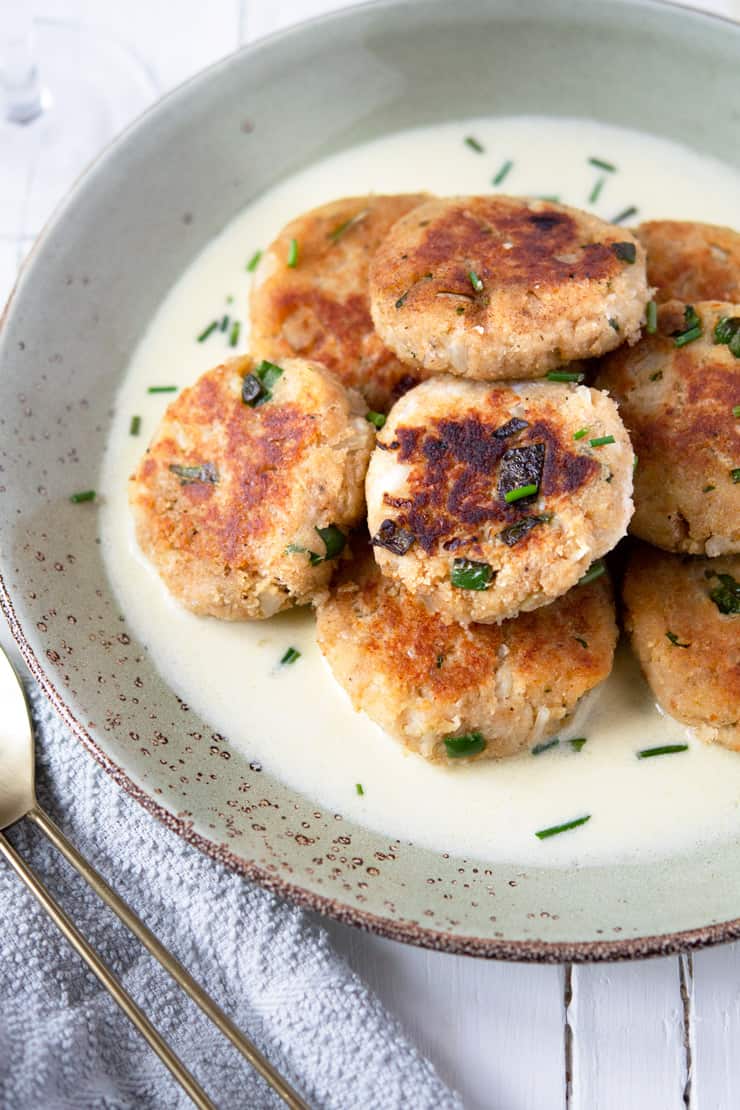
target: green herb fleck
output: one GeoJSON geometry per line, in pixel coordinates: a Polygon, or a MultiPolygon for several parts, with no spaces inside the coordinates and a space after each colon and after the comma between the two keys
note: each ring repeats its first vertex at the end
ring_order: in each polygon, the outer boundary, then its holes
{"type": "Polygon", "coordinates": [[[467,146],[474,151],[479,154],[484,152],[484,148],[480,142],[476,138],[472,136],[466,136],[464,141],[467,146]]]}
{"type": "Polygon", "coordinates": [[[688,744],[673,744],[654,747],[641,750],[636,753],[638,759],[644,759],[659,756],[684,752],[688,750],[688,744]]]}
{"type": "Polygon", "coordinates": [[[355,786],[356,791],[357,795],[362,796],[364,795],[364,789],[361,783],[356,783],[355,786]]]}
{"type": "Polygon", "coordinates": [[[726,317],[724,316],[719,318],[715,326],[714,333],[714,340],[715,344],[726,344],[731,352],[736,358],[740,358],[740,317],[736,316],[732,317],[726,317]]]}
{"type": "Polygon", "coordinates": [[[505,161],[492,180],[492,184],[495,186],[501,185],[513,167],[513,162],[510,160],[505,161]]]}
{"type": "Polygon", "coordinates": [[[574,640],[580,644],[584,649],[588,649],[588,642],[584,638],[577,636],[573,636],[574,640]]]}
{"type": "Polygon", "coordinates": [[[213,320],[197,337],[197,342],[202,343],[209,338],[212,333],[218,328],[218,322],[213,320]]]}
{"type": "Polygon", "coordinates": [[[587,435],[589,431],[588,427],[580,428],[573,436],[573,440],[577,441],[583,438],[587,435]]]}
{"type": "Polygon", "coordinates": [[[581,578],[577,584],[580,585],[585,585],[595,580],[603,575],[606,571],[606,567],[603,560],[599,559],[593,563],[581,578]]]}
{"type": "Polygon", "coordinates": [[[531,755],[537,756],[559,745],[559,737],[555,737],[547,741],[542,742],[534,746],[531,750],[531,755]]]}
{"type": "Polygon", "coordinates": [[[235,320],[231,328],[229,339],[229,345],[232,347],[236,347],[239,340],[241,325],[239,320],[235,320]]]}
{"type": "Polygon", "coordinates": [[[138,436],[140,434],[141,426],[141,417],[138,415],[133,415],[131,419],[129,431],[130,435],[134,436],[138,436]]]}
{"type": "Polygon", "coordinates": [[[365,415],[365,419],[379,430],[383,428],[387,418],[384,414],[369,410],[365,415]]]}
{"type": "Polygon", "coordinates": [[[328,238],[334,242],[338,242],[346,232],[366,218],[370,211],[370,208],[366,208],[341,223],[328,234],[328,238]]]}
{"type": "Polygon", "coordinates": [[[676,347],[681,347],[700,338],[703,332],[701,320],[692,305],[686,305],[684,312],[684,330],[680,332],[674,332],[674,343],[676,347]]]}
{"type": "Polygon", "coordinates": [[[740,483],[740,467],[729,470],[732,482],[736,484],[740,483]]]}
{"type": "Polygon", "coordinates": [[[617,167],[612,163],[596,157],[590,157],[588,160],[589,164],[595,167],[611,173],[617,172],[617,167]]]}
{"type": "Polygon", "coordinates": [[[346,546],[346,537],[342,531],[333,523],[324,528],[316,527],[315,530],[323,541],[325,548],[324,560],[328,561],[339,556],[346,546]]]}
{"type": "Polygon", "coordinates": [[[573,738],[568,741],[574,751],[580,752],[586,743],[588,739],[585,737],[581,737],[577,738],[573,738]]]}
{"type": "Polygon", "coordinates": [[[475,292],[481,292],[484,287],[483,282],[474,270],[471,269],[469,272],[469,277],[472,287],[475,292]]]}
{"type": "Polygon", "coordinates": [[[706,494],[707,493],[715,490],[716,488],[714,485],[710,484],[707,485],[702,488],[702,493],[706,494]]]}
{"type": "Polygon", "coordinates": [[[72,494],[69,499],[72,503],[77,504],[94,501],[96,498],[96,490],[87,490],[72,494]]]}
{"type": "Polygon", "coordinates": [[[534,833],[538,839],[542,840],[570,830],[585,824],[590,820],[590,814],[556,826],[552,826],[534,833]]]}
{"type": "Polygon", "coordinates": [[[557,382],[584,382],[585,374],[581,372],[565,371],[549,371],[546,376],[548,381],[557,382]]]}
{"type": "Polygon", "coordinates": [[[481,733],[477,731],[473,731],[459,736],[449,736],[444,738],[444,742],[448,757],[453,758],[465,757],[477,754],[483,751],[486,746],[486,742],[481,733]]]}
{"type": "Polygon", "coordinates": [[[441,669],[443,665],[446,657],[442,654],[438,654],[436,658],[436,668],[441,669]]]}
{"type": "Polygon", "coordinates": [[[616,443],[614,435],[607,435],[590,439],[589,441],[590,447],[597,448],[616,443]]]}
{"type": "Polygon", "coordinates": [[[537,493],[539,486],[531,483],[526,485],[510,490],[504,494],[504,499],[506,503],[513,503],[523,498],[531,496],[537,493]]]}
{"type": "Polygon", "coordinates": [[[291,238],[289,244],[288,253],[286,263],[289,268],[294,268],[298,265],[299,252],[298,243],[295,238],[291,238]]]}
{"type": "Polygon", "coordinates": [[[676,634],[671,631],[666,631],[666,637],[674,647],[683,648],[687,648],[691,647],[690,642],[681,642],[676,634]]]}
{"type": "Polygon", "coordinates": [[[224,315],[220,323],[219,330],[224,333],[227,330],[230,318],[229,315],[224,315]]]}
{"type": "Polygon", "coordinates": [[[179,387],[173,385],[168,386],[154,386],[148,387],[147,392],[150,394],[156,394],[177,392],[179,387]]]}
{"type": "Polygon", "coordinates": [[[246,271],[251,273],[255,271],[261,259],[262,255],[262,251],[259,249],[255,251],[255,252],[249,261],[246,266],[246,271]]]}
{"type": "Polygon", "coordinates": [[[738,418],[740,418],[740,405],[735,405],[737,406],[733,406],[732,413],[733,413],[733,417],[738,418]]]}
{"type": "Polygon", "coordinates": [[[588,203],[593,204],[597,202],[606,182],[606,177],[603,176],[598,178],[591,191],[588,198],[588,203]]]}
{"type": "Polygon", "coordinates": [[[650,375],[649,378],[650,382],[662,380],[663,376],[663,370],[658,370],[650,375]]]}
{"type": "Polygon", "coordinates": [[[252,373],[247,374],[244,379],[242,387],[242,398],[243,402],[253,408],[258,407],[272,399],[272,388],[283,373],[283,369],[279,366],[266,360],[262,360],[252,373]]]}
{"type": "Polygon", "coordinates": [[[610,317],[608,320],[609,325],[616,333],[620,333],[620,326],[618,321],[614,317],[610,317]]]}
{"type": "Polygon", "coordinates": [[[646,307],[646,330],[648,334],[655,334],[657,331],[657,305],[655,301],[651,300],[646,307]]]}
{"type": "Polygon", "coordinates": [[[675,337],[674,342],[675,346],[680,348],[698,339],[702,336],[702,328],[697,326],[675,337]]]}
{"type": "Polygon", "coordinates": [[[638,210],[636,206],[629,206],[618,214],[611,222],[614,224],[620,224],[637,214],[638,210]]]}
{"type": "Polygon", "coordinates": [[[731,574],[712,572],[712,576],[721,583],[710,591],[709,596],[723,615],[732,615],[740,613],[740,585],[731,574]]]}
{"type": "Polygon", "coordinates": [[[490,564],[483,562],[478,562],[462,558],[455,558],[451,572],[451,584],[458,588],[476,591],[485,591],[490,587],[494,574],[490,564]]]}
{"type": "Polygon", "coordinates": [[[611,250],[618,259],[629,264],[634,264],[636,260],[636,245],[632,242],[625,241],[623,242],[615,242],[611,244],[611,250]]]}
{"type": "Polygon", "coordinates": [[[180,478],[182,486],[197,483],[210,483],[215,484],[220,480],[216,466],[212,462],[207,462],[200,465],[189,466],[185,466],[177,464],[170,464],[169,470],[180,478]]]}
{"type": "Polygon", "coordinates": [[[292,647],[289,647],[281,658],[279,663],[282,665],[292,664],[301,656],[301,652],[292,647]]]}

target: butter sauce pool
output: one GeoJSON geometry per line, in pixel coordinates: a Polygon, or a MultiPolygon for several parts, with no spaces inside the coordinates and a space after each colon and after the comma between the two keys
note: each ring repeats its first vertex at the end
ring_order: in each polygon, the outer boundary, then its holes
{"type": "Polygon", "coordinates": [[[470,120],[398,133],[344,152],[296,174],[253,202],[198,256],[153,315],[122,383],[100,485],[102,543],[109,574],[123,612],[170,686],[249,758],[319,804],[385,834],[470,858],[558,867],[664,857],[686,851],[701,843],[740,836],[740,755],[702,745],[658,709],[627,647],[620,647],[613,674],[584,704],[556,747],[506,761],[440,769],[404,752],[363,715],[355,713],[315,646],[313,614],[297,610],[266,622],[230,624],[191,615],[173,601],[135,544],[127,502],[127,480],[173,394],[148,393],[152,386],[187,386],[203,371],[248,346],[246,307],[251,276],[246,263],[295,215],[331,199],[370,192],[429,191],[444,194],[492,191],[554,197],[609,219],[634,206],[639,212],[627,219],[684,218],[740,226],[740,175],[722,164],[655,137],[582,120],[518,117],[470,120]],[[590,814],[589,823],[541,842],[535,832],[590,814]],[[641,761],[635,753],[645,748],[688,743],[688,751],[641,761]],[[226,315],[229,326],[213,328],[201,343],[196,338],[226,315]],[[290,647],[302,653],[293,663],[279,663],[290,647]],[[578,752],[566,740],[586,736],[587,742],[578,752]],[[140,416],[140,434],[130,434],[134,416],[140,416]]]}

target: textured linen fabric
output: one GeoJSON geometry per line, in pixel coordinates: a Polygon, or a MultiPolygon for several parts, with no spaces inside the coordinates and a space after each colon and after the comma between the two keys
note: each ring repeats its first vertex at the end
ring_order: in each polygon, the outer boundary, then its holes
{"type": "MultiPolygon", "coordinates": [[[[113,783],[64,728],[40,694],[31,694],[37,725],[37,784],[40,803],[84,854],[313,1106],[333,1110],[459,1110],[462,1102],[440,1082],[431,1065],[411,1047],[397,1024],[333,949],[326,933],[307,915],[211,861],[158,823],[113,783]]],[[[6,864],[0,859],[0,1107],[4,1110],[184,1108],[193,1105],[6,864]]],[[[270,1108],[284,1105],[30,823],[22,821],[8,835],[205,1088],[218,1108],[270,1108]]]]}

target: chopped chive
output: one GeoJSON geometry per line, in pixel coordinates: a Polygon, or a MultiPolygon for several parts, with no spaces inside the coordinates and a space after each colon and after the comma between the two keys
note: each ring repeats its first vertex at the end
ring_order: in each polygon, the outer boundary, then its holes
{"type": "Polygon", "coordinates": [[[78,492],[71,495],[69,499],[72,503],[77,504],[94,501],[96,498],[96,490],[88,490],[86,491],[78,492]]]}
{"type": "Polygon", "coordinates": [[[636,753],[638,759],[644,759],[659,756],[683,752],[688,750],[688,744],[673,744],[654,747],[641,750],[636,753]]]}
{"type": "Polygon", "coordinates": [[[690,642],[681,642],[676,634],[671,631],[666,631],[666,637],[670,642],[674,646],[680,648],[687,648],[691,647],[690,642]]]}
{"type": "Polygon", "coordinates": [[[595,167],[611,173],[616,172],[617,168],[614,164],[596,157],[589,157],[588,162],[595,167]]]}
{"type": "Polygon", "coordinates": [[[229,337],[229,345],[232,347],[236,347],[239,341],[241,325],[240,321],[235,320],[232,325],[229,337]]]}
{"type": "Polygon", "coordinates": [[[589,443],[591,447],[596,448],[615,443],[615,437],[612,435],[607,435],[590,439],[589,443]]]}
{"type": "Polygon", "coordinates": [[[356,791],[357,795],[362,796],[364,795],[364,789],[361,783],[356,783],[355,786],[356,791]]]}
{"type": "Polygon", "coordinates": [[[133,436],[138,436],[140,432],[141,426],[141,417],[138,415],[134,415],[131,419],[129,433],[133,436]]]}
{"type": "Polygon", "coordinates": [[[227,330],[230,318],[228,314],[225,314],[222,318],[219,328],[220,332],[224,332],[227,330]]]}
{"type": "Polygon", "coordinates": [[[537,515],[526,516],[515,523],[506,527],[499,533],[499,537],[506,545],[510,547],[514,546],[529,534],[533,528],[540,524],[549,523],[552,519],[552,514],[539,514],[537,515]]]}
{"type": "Polygon", "coordinates": [[[588,642],[583,638],[579,636],[573,636],[574,640],[580,644],[584,649],[588,650],[588,642]]]}
{"type": "Polygon", "coordinates": [[[539,487],[535,484],[528,484],[523,486],[510,490],[504,494],[504,499],[506,503],[512,503],[537,493],[539,487]]]}
{"type": "Polygon", "coordinates": [[[483,282],[474,270],[469,270],[469,278],[472,286],[475,292],[481,292],[483,289],[483,282]]]}
{"type": "Polygon", "coordinates": [[[538,839],[542,840],[583,825],[590,820],[590,814],[556,826],[552,826],[542,830],[537,831],[535,834],[538,839]]]}
{"type": "Polygon", "coordinates": [[[369,410],[365,415],[365,419],[379,430],[383,428],[387,418],[384,414],[369,410]]]}
{"type": "Polygon", "coordinates": [[[291,238],[289,245],[286,263],[289,268],[293,268],[297,267],[299,254],[298,243],[295,238],[291,238]]]}
{"type": "Polygon", "coordinates": [[[496,186],[500,185],[505,179],[513,167],[513,162],[510,160],[505,161],[492,180],[492,184],[496,186]]]}
{"type": "Polygon", "coordinates": [[[679,335],[674,338],[674,345],[677,347],[682,347],[694,341],[702,336],[702,326],[696,326],[679,335]]]}
{"type": "Polygon", "coordinates": [[[219,475],[216,466],[211,462],[207,462],[200,465],[190,466],[186,466],[178,464],[170,464],[169,470],[180,478],[182,485],[187,485],[195,483],[211,483],[216,484],[219,480],[219,475]]]}
{"type": "Polygon", "coordinates": [[[603,560],[598,559],[593,563],[581,578],[577,584],[580,585],[585,585],[595,580],[603,575],[606,571],[606,567],[603,560]]]}
{"type": "Polygon", "coordinates": [[[481,733],[477,731],[473,731],[459,736],[449,736],[444,738],[444,742],[448,757],[455,758],[468,756],[477,754],[483,751],[486,746],[486,742],[481,733]]]}
{"type": "Polygon", "coordinates": [[[554,203],[560,203],[560,195],[542,195],[534,199],[538,199],[542,201],[554,203]]]}
{"type": "Polygon", "coordinates": [[[717,578],[720,584],[709,592],[709,596],[723,615],[740,614],[740,585],[732,575],[724,573],[705,572],[706,576],[717,578]]]}
{"type": "Polygon", "coordinates": [[[213,320],[197,337],[197,342],[201,343],[208,339],[213,332],[218,328],[218,322],[213,320]]]}
{"type": "Polygon", "coordinates": [[[289,647],[280,660],[281,665],[294,663],[301,656],[301,652],[292,647],[289,647]]]}
{"type": "Polygon", "coordinates": [[[618,259],[629,264],[634,264],[636,260],[636,246],[634,243],[625,241],[626,242],[615,242],[611,244],[611,250],[618,259]]]}
{"type": "Polygon", "coordinates": [[[740,467],[729,470],[729,471],[733,484],[737,484],[740,483],[740,467]]]}
{"type": "Polygon", "coordinates": [[[588,427],[580,428],[573,436],[573,440],[577,441],[583,438],[587,435],[589,431],[588,427]]]}
{"type": "Polygon", "coordinates": [[[597,180],[592,189],[587,202],[594,205],[598,200],[602,190],[606,182],[606,178],[602,176],[597,180]]]}
{"type": "Polygon", "coordinates": [[[338,242],[344,234],[354,226],[363,220],[370,212],[370,208],[365,208],[353,216],[345,220],[330,232],[328,234],[328,238],[334,242],[338,242]]]}
{"type": "Polygon", "coordinates": [[[638,466],[639,457],[636,453],[633,458],[633,473],[635,472],[638,466]]]}
{"type": "Polygon", "coordinates": [[[148,387],[147,392],[150,394],[155,394],[177,392],[179,387],[172,385],[167,386],[152,386],[148,387]]]}
{"type": "Polygon", "coordinates": [[[646,331],[650,334],[655,334],[657,330],[657,306],[656,302],[651,300],[646,307],[646,331]]]}
{"type": "Polygon", "coordinates": [[[549,371],[546,376],[548,381],[559,382],[582,382],[585,378],[585,374],[581,372],[563,371],[549,371]]]}
{"type": "Polygon", "coordinates": [[[581,751],[587,741],[587,737],[581,737],[577,738],[573,738],[568,741],[574,751],[579,752],[581,751]]]}
{"type": "Polygon", "coordinates": [[[470,148],[477,153],[484,153],[484,148],[480,142],[476,138],[472,136],[466,136],[464,140],[465,144],[470,148]]]}
{"type": "Polygon", "coordinates": [[[234,299],[233,295],[228,295],[226,298],[226,304],[230,304],[234,303],[234,299]]]}
{"type": "Polygon", "coordinates": [[[649,375],[649,380],[652,382],[662,380],[663,376],[663,370],[659,370],[649,375]]]}
{"type": "Polygon", "coordinates": [[[737,406],[733,406],[732,413],[733,413],[733,417],[738,418],[740,418],[740,405],[735,405],[737,406]]]}
{"type": "Polygon", "coordinates": [[[415,535],[410,531],[400,526],[392,519],[386,518],[381,524],[377,532],[371,539],[372,545],[382,547],[396,555],[403,556],[408,552],[415,541],[415,535]]]}
{"type": "Polygon", "coordinates": [[[619,224],[637,214],[638,210],[636,206],[629,206],[618,214],[611,222],[614,224],[619,224]]]}
{"type": "Polygon", "coordinates": [[[455,558],[451,572],[451,584],[458,588],[476,591],[484,591],[488,589],[494,577],[494,573],[489,563],[469,560],[465,558],[455,558]]]}
{"type": "Polygon", "coordinates": [[[436,658],[436,668],[441,669],[444,663],[445,655],[439,654],[436,658]]]}
{"type": "Polygon", "coordinates": [[[715,344],[726,344],[735,357],[740,357],[740,317],[736,316],[730,317],[722,316],[718,320],[715,326],[714,333],[714,340],[715,344]]]}
{"type": "Polygon", "coordinates": [[[559,737],[555,737],[536,745],[531,750],[531,755],[536,756],[541,754],[550,749],[559,745],[559,737]]]}
{"type": "Polygon", "coordinates": [[[707,484],[709,485],[704,486],[701,492],[705,494],[712,491],[716,489],[716,487],[711,484],[707,484]]]}
{"type": "Polygon", "coordinates": [[[262,250],[257,249],[249,261],[246,266],[246,271],[251,273],[255,271],[261,259],[262,255],[262,250]]]}
{"type": "Polygon", "coordinates": [[[608,320],[609,325],[616,333],[620,333],[620,327],[619,323],[617,319],[613,317],[609,317],[608,320]]]}
{"type": "Polygon", "coordinates": [[[323,541],[325,548],[324,560],[328,561],[338,556],[344,549],[346,545],[346,537],[342,531],[333,523],[323,528],[316,527],[315,530],[323,541]]]}

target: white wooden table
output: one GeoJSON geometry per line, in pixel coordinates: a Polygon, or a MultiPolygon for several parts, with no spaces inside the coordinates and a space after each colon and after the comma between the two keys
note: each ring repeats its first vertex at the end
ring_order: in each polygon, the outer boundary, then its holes
{"type": "MultiPolygon", "coordinates": [[[[378,994],[448,1083],[460,1092],[467,1110],[681,1110],[733,1110],[740,1107],[740,945],[727,946],[685,957],[589,967],[538,967],[479,961],[413,949],[330,923],[329,929],[340,951],[378,994]]],[[[344,5],[342,0],[125,0],[4,0],[8,4],[29,2],[37,18],[78,22],[103,29],[127,43],[143,61],[150,77],[152,99],[239,45],[301,19],[344,5]]],[[[0,303],[10,289],[16,270],[56,198],[37,178],[44,162],[30,134],[14,135],[0,123],[0,303]]],[[[740,0],[694,0],[694,6],[705,6],[740,19],[740,0]]],[[[7,646],[8,632],[0,627],[0,638],[7,646]]]]}

